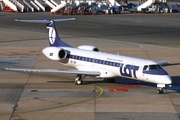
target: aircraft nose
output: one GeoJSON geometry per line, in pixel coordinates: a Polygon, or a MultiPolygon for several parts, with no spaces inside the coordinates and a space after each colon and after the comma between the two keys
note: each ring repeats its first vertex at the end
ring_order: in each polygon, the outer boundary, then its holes
{"type": "Polygon", "coordinates": [[[42,51],[43,54],[46,55],[46,49],[45,47],[42,51]]]}
{"type": "Polygon", "coordinates": [[[172,84],[172,80],[170,76],[168,74],[165,78],[165,84],[172,84]]]}

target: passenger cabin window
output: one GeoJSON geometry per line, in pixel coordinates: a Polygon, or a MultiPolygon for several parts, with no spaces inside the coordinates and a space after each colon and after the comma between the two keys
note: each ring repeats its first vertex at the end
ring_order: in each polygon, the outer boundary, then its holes
{"type": "Polygon", "coordinates": [[[144,70],[159,70],[163,68],[159,65],[145,65],[143,69],[144,70]]]}

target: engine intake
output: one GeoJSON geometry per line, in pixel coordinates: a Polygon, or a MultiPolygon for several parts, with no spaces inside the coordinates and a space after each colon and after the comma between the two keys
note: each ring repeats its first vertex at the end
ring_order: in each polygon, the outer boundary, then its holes
{"type": "Polygon", "coordinates": [[[52,60],[65,60],[68,56],[68,52],[65,50],[61,48],[55,47],[47,47],[42,50],[44,51],[42,51],[45,56],[52,60]]]}
{"type": "Polygon", "coordinates": [[[67,53],[64,49],[60,49],[62,50],[59,50],[59,57],[60,59],[64,59],[67,58],[67,53]]]}

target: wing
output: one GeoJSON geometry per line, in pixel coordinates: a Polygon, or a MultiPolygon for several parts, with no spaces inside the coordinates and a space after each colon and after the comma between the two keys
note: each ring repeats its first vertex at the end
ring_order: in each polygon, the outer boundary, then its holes
{"type": "Polygon", "coordinates": [[[167,60],[163,60],[161,61],[157,61],[157,63],[161,65],[168,64],[170,62],[167,60]]]}
{"type": "Polygon", "coordinates": [[[5,68],[6,70],[13,71],[27,72],[36,73],[64,73],[79,74],[92,76],[96,76],[100,75],[100,72],[98,71],[88,71],[74,70],[65,70],[51,69],[39,69],[25,68],[5,68]]]}

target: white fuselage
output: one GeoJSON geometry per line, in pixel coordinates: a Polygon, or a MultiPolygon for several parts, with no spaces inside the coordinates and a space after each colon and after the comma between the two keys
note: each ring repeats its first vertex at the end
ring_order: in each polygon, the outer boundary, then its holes
{"type": "MultiPolygon", "coordinates": [[[[157,65],[157,62],[154,61],[137,58],[124,56],[106,53],[80,49],[76,48],[68,47],[61,47],[61,49],[68,51],[69,55],[67,59],[66,57],[66,62],[63,61],[65,60],[59,60],[62,64],[71,67],[73,67],[79,70],[88,71],[98,71],[102,74],[96,77],[103,78],[108,78],[125,77],[133,79],[138,80],[159,84],[171,84],[171,79],[168,74],[164,74],[165,70],[163,68],[162,70],[163,72],[157,73],[159,72],[158,70],[154,71],[145,71],[144,73],[143,69],[145,65],[157,65]]],[[[53,56],[47,56],[50,54],[51,48],[52,47],[48,47],[43,50],[43,52],[47,57],[51,59],[53,56]]]]}

